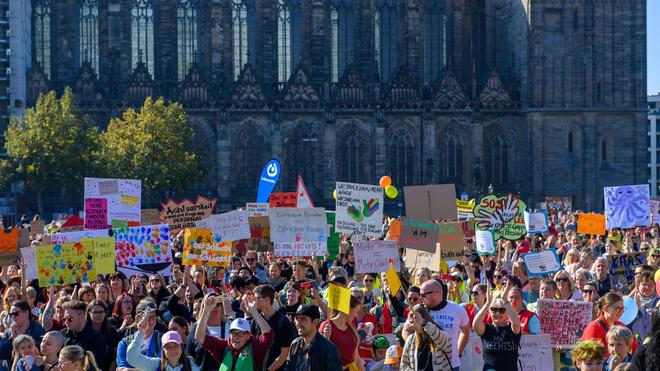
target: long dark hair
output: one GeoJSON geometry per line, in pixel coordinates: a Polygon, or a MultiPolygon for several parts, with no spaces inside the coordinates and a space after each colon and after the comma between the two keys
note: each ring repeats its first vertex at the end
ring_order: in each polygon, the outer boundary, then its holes
{"type": "MultiPolygon", "coordinates": [[[[183,344],[180,344],[181,349],[181,353],[180,358],[179,360],[182,366],[182,371],[192,371],[191,362],[191,358],[186,355],[185,348],[183,344]]],[[[161,351],[161,355],[160,370],[166,370],[168,361],[165,355],[165,351],[161,351]]]]}
{"type": "Polygon", "coordinates": [[[106,337],[112,332],[110,331],[116,331],[112,327],[108,320],[107,309],[107,305],[101,301],[96,299],[90,302],[87,306],[86,312],[87,318],[87,323],[92,324],[91,319],[91,312],[93,307],[97,306],[101,307],[104,311],[104,318],[100,326],[101,330],[101,334],[106,337]]]}
{"type": "Polygon", "coordinates": [[[16,300],[10,305],[16,307],[23,311],[26,311],[28,314],[29,322],[33,322],[37,319],[32,312],[30,307],[28,303],[26,301],[22,300],[16,300]]]}

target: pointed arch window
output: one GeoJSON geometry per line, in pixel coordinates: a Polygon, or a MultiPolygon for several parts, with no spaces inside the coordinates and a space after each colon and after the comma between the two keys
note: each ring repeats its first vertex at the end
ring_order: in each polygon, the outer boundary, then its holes
{"type": "Polygon", "coordinates": [[[299,64],[301,55],[301,36],[302,38],[301,7],[300,0],[278,0],[278,82],[285,83],[289,78],[295,67],[299,64]]]}
{"type": "Polygon", "coordinates": [[[32,13],[34,49],[34,53],[35,59],[39,64],[48,78],[51,78],[51,0],[35,0],[33,3],[32,13]]]}
{"type": "Polygon", "coordinates": [[[375,55],[381,78],[381,82],[388,83],[398,64],[397,57],[397,22],[396,1],[392,0],[377,0],[376,4],[374,37],[375,41],[375,55]]]}
{"type": "Polygon", "coordinates": [[[198,0],[177,0],[177,55],[178,77],[179,81],[184,80],[190,67],[195,60],[198,49],[198,0]]]}
{"type": "Polygon", "coordinates": [[[233,74],[236,81],[246,63],[254,63],[256,55],[254,46],[256,41],[256,13],[254,4],[254,0],[233,0],[232,11],[233,43],[233,74]]]}
{"type": "Polygon", "coordinates": [[[89,62],[91,66],[98,74],[98,42],[99,38],[98,31],[98,23],[99,11],[98,0],[80,0],[79,5],[79,65],[85,62],[89,62]]]}
{"type": "Polygon", "coordinates": [[[351,1],[347,0],[331,0],[331,81],[334,83],[338,82],[339,78],[343,73],[346,68],[353,60],[353,14],[351,1]]]}
{"type": "Polygon", "coordinates": [[[146,67],[149,72],[153,77],[154,71],[154,13],[152,0],[131,0],[131,58],[133,70],[141,61],[146,67]]]}
{"type": "Polygon", "coordinates": [[[369,159],[364,157],[369,153],[363,149],[368,145],[364,137],[356,126],[352,125],[343,131],[345,133],[339,142],[336,155],[339,167],[338,172],[338,179],[341,181],[358,183],[362,183],[366,182],[366,164],[369,159]]]}
{"type": "Polygon", "coordinates": [[[441,149],[440,174],[442,182],[460,184],[462,183],[463,173],[463,143],[461,138],[455,130],[450,127],[443,135],[441,141],[442,147],[441,149]]]}
{"type": "Polygon", "coordinates": [[[313,130],[310,125],[302,124],[297,126],[291,134],[286,138],[284,142],[286,149],[286,176],[285,189],[290,190],[295,190],[297,183],[297,175],[301,176],[310,194],[318,194],[320,189],[317,185],[317,177],[315,164],[321,164],[320,153],[320,145],[317,134],[313,130]]]}
{"type": "Polygon", "coordinates": [[[508,177],[508,170],[509,154],[508,150],[509,144],[502,134],[492,139],[490,151],[490,163],[488,164],[491,176],[491,182],[495,185],[502,185],[507,183],[508,177]]]}
{"type": "Polygon", "coordinates": [[[249,126],[242,130],[232,141],[234,148],[232,152],[233,159],[232,163],[233,173],[233,177],[232,181],[235,189],[240,190],[253,190],[258,181],[261,169],[268,160],[268,155],[267,151],[263,151],[263,148],[268,148],[264,139],[261,135],[255,134],[259,132],[255,127],[249,126]]]}
{"type": "Polygon", "coordinates": [[[446,36],[447,24],[445,10],[445,0],[425,0],[424,17],[423,23],[424,30],[424,79],[426,83],[430,82],[439,76],[441,70],[446,64],[446,36]]]}
{"type": "Polygon", "coordinates": [[[402,185],[412,185],[414,182],[414,151],[415,149],[414,140],[411,134],[404,128],[398,128],[390,138],[388,146],[390,149],[388,153],[388,161],[390,168],[389,172],[398,183],[402,185]]]}

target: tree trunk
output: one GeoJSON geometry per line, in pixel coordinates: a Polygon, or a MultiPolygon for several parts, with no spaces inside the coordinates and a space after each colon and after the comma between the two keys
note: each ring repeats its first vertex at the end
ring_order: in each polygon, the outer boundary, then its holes
{"type": "Polygon", "coordinates": [[[42,195],[43,193],[43,189],[42,191],[41,189],[37,191],[37,202],[38,212],[42,219],[45,220],[47,219],[44,216],[43,199],[42,195]]]}

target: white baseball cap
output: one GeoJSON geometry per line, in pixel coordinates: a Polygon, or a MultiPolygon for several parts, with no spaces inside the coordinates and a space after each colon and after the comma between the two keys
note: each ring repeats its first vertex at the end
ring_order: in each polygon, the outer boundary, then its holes
{"type": "Polygon", "coordinates": [[[250,325],[248,321],[243,318],[238,318],[234,320],[233,320],[230,327],[230,330],[239,330],[245,332],[250,332],[250,325]]]}

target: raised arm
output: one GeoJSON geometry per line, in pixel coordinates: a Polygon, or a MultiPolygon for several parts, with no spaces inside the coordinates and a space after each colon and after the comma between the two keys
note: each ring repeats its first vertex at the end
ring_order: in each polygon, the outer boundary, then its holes
{"type": "Polygon", "coordinates": [[[217,303],[217,297],[209,295],[202,301],[201,315],[196,328],[195,339],[198,344],[202,345],[205,339],[207,331],[207,323],[211,312],[217,303]]]}
{"type": "Polygon", "coordinates": [[[487,291],[487,300],[483,307],[479,311],[475,317],[473,323],[473,328],[477,334],[477,335],[482,336],[485,331],[485,325],[484,320],[487,313],[493,300],[493,296],[492,292],[489,288],[487,291]]]}

